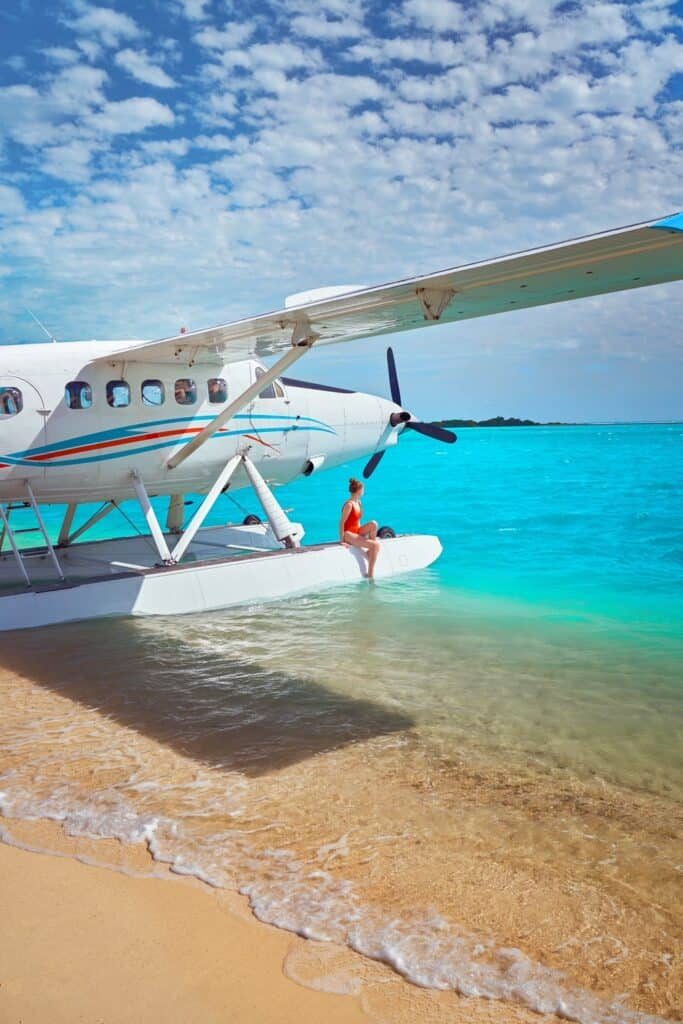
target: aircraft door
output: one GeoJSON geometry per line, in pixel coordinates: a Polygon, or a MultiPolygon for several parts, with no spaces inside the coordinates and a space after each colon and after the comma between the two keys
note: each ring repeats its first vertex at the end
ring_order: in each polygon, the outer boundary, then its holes
{"type": "Polygon", "coordinates": [[[43,462],[33,460],[31,456],[34,449],[39,449],[46,444],[46,423],[48,414],[42,395],[36,386],[26,379],[11,375],[0,375],[0,489],[5,482],[29,480],[42,480],[46,471],[43,462]]]}
{"type": "MultiPolygon", "coordinates": [[[[295,388],[289,389],[278,379],[265,388],[246,410],[245,437],[255,445],[251,455],[263,463],[261,469],[267,477],[281,483],[293,479],[301,473],[308,454],[308,433],[304,428],[307,424],[308,405],[305,390],[295,388]]],[[[253,370],[256,379],[265,373],[264,368],[255,363],[253,370]]]]}

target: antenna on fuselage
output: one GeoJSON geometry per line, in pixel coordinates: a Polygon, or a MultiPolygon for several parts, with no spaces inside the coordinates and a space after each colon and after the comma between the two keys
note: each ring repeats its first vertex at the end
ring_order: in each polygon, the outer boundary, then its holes
{"type": "Polygon", "coordinates": [[[177,315],[181,322],[181,326],[179,332],[181,334],[186,334],[188,331],[187,324],[187,320],[182,311],[180,311],[177,307],[173,307],[172,312],[177,315]]]}
{"type": "Polygon", "coordinates": [[[38,318],[28,307],[24,307],[26,311],[44,332],[49,339],[53,343],[57,343],[57,339],[45,326],[38,318]]]}

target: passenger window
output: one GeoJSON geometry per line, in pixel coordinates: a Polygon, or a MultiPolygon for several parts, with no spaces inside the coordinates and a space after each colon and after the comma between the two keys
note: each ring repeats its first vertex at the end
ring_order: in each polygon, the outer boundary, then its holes
{"type": "Polygon", "coordinates": [[[70,381],[65,386],[65,403],[71,409],[81,410],[91,408],[93,403],[91,386],[87,382],[81,381],[70,381]]]}
{"type": "Polygon", "coordinates": [[[181,405],[191,405],[196,403],[197,399],[197,388],[194,379],[182,378],[175,381],[175,398],[177,403],[181,405]]]}
{"type": "Polygon", "coordinates": [[[160,406],[164,404],[165,398],[165,388],[162,381],[153,379],[143,380],[141,387],[141,396],[143,404],[147,406],[160,406]]]}
{"type": "Polygon", "coordinates": [[[213,378],[208,380],[208,395],[210,403],[226,403],[228,395],[226,379],[220,378],[213,378]]]}
{"type": "Polygon", "coordinates": [[[21,390],[15,387],[0,387],[0,415],[7,416],[12,416],[18,414],[23,409],[23,400],[21,390]]]}
{"type": "MultiPolygon", "coordinates": [[[[260,392],[258,397],[264,399],[275,398],[276,395],[274,383],[271,382],[260,392]]],[[[263,367],[257,366],[255,370],[256,379],[258,380],[265,375],[266,371],[263,367]]]]}
{"type": "Polygon", "coordinates": [[[131,398],[129,384],[124,380],[112,380],[107,383],[106,388],[106,398],[108,405],[114,408],[125,407],[130,405],[131,398]]]}

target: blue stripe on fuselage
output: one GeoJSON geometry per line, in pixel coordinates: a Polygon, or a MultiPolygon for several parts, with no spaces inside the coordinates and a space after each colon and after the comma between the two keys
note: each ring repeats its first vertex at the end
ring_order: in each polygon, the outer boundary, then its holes
{"type": "MultiPolygon", "coordinates": [[[[64,449],[66,454],[70,448],[125,438],[134,438],[136,433],[174,424],[201,423],[208,424],[214,420],[216,416],[196,416],[194,417],[182,417],[139,423],[94,433],[81,435],[50,444],[12,453],[7,459],[18,459],[55,452],[64,449]]],[[[259,420],[282,420],[304,424],[314,424],[316,429],[336,435],[336,430],[328,424],[312,417],[272,414],[237,414],[233,420],[247,420],[252,426],[252,432],[262,432],[253,422],[259,420]]],[[[284,426],[280,428],[262,428],[266,431],[281,429],[284,433],[293,428],[284,426]]],[[[219,433],[223,436],[240,432],[227,432],[222,429],[219,433]]],[[[176,439],[173,443],[180,444],[182,440],[176,439]]]]}
{"type": "MultiPolygon", "coordinates": [[[[183,441],[178,438],[173,438],[166,441],[141,447],[120,449],[110,453],[82,457],[74,459],[60,458],[58,462],[37,462],[21,457],[24,453],[14,456],[0,456],[0,461],[10,465],[35,467],[42,466],[58,468],[110,460],[157,450],[168,447],[176,446],[183,441]]],[[[296,430],[303,430],[309,432],[321,432],[337,434],[334,430],[325,426],[301,426],[294,424],[289,427],[279,427],[253,428],[251,432],[256,434],[269,433],[286,433],[296,430]]],[[[234,436],[245,436],[248,431],[237,430],[217,432],[210,440],[234,436]]],[[[40,449],[30,450],[34,453],[38,453],[40,449]]]]}

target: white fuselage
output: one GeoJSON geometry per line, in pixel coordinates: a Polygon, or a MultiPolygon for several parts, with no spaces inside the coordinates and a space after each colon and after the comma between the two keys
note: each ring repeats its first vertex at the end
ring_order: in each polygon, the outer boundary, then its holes
{"type": "MultiPolygon", "coordinates": [[[[39,503],[74,503],[135,497],[130,474],[139,472],[150,494],[206,493],[231,455],[249,448],[249,457],[269,482],[276,485],[291,481],[311,469],[328,468],[396,443],[400,429],[389,426],[389,416],[399,408],[393,402],[371,395],[297,383],[277,383],[268,397],[258,397],[175,469],[168,469],[167,460],[253,383],[260,363],[250,360],[222,365],[198,363],[193,366],[128,362],[116,357],[116,349],[132,343],[84,342],[0,347],[0,398],[20,392],[20,412],[10,400],[0,407],[0,500],[23,499],[28,480],[39,503]],[[107,399],[110,382],[126,382],[129,390],[129,404],[113,407],[107,399]],[[73,381],[89,387],[89,399],[71,408],[66,386],[73,381]],[[228,390],[210,400],[208,381],[223,380],[228,390]],[[190,403],[191,390],[183,392],[177,381],[193,381],[197,397],[190,403]],[[112,361],[94,362],[110,352],[112,361]]],[[[240,469],[231,483],[232,490],[248,483],[240,469]]],[[[116,400],[126,396],[126,388],[115,384],[116,400]]]]}

